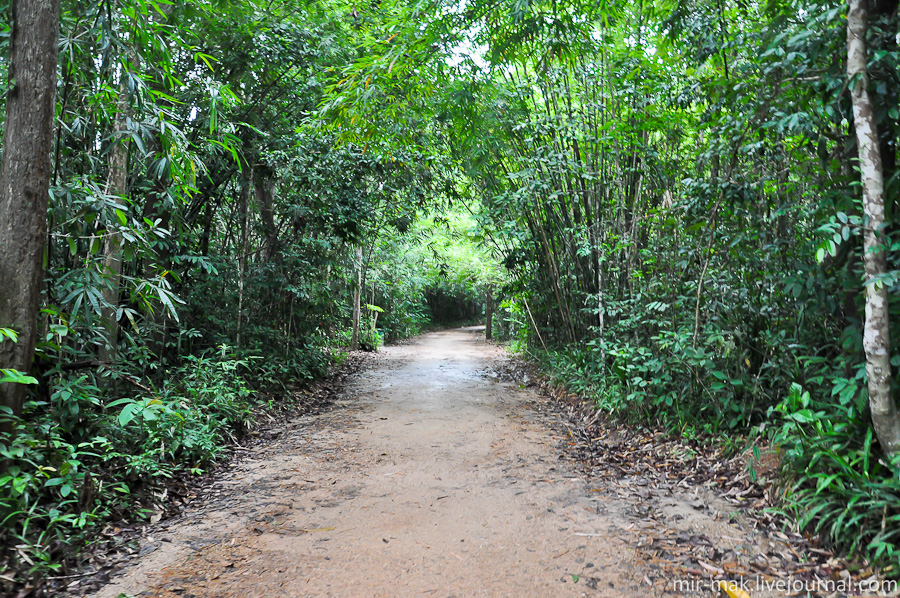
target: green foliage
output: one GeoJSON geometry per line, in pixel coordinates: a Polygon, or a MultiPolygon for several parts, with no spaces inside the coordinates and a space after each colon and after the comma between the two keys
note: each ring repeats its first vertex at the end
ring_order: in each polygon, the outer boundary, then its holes
{"type": "MultiPolygon", "coordinates": [[[[499,3],[472,11],[480,26],[471,35],[486,48],[482,60],[460,64],[441,105],[458,160],[482,206],[477,216],[482,236],[494,245],[513,281],[502,288],[501,334],[543,361],[561,383],[595,400],[598,407],[625,417],[661,422],[684,434],[740,434],[790,413],[777,438],[790,449],[790,466],[805,473],[793,482],[787,508],[846,550],[894,559],[896,467],[888,465],[872,435],[862,375],[862,220],[847,83],[840,56],[846,53],[846,6],[833,2],[780,4],[704,3],[685,0],[667,6],[499,3]],[[802,385],[816,409],[794,408],[795,384],[802,385]]],[[[871,86],[882,144],[889,211],[896,210],[898,146],[896,15],[874,8],[869,35],[871,86]]],[[[875,282],[889,287],[892,320],[898,316],[896,245],[887,256],[891,271],[875,282]]],[[[893,244],[898,228],[891,223],[886,232],[893,244]]]]}
{"type": "Polygon", "coordinates": [[[126,473],[144,478],[170,475],[175,468],[187,463],[192,471],[199,471],[202,466],[217,459],[227,445],[226,439],[235,440],[235,434],[241,435],[252,421],[253,394],[242,376],[242,372],[247,371],[249,362],[228,354],[225,346],[214,355],[198,357],[189,356],[183,366],[177,370],[157,397],[131,398],[118,399],[106,405],[106,413],[116,413],[114,422],[118,423],[121,443],[129,451],[115,455],[124,461],[126,473]]]}
{"type": "Polygon", "coordinates": [[[830,400],[817,399],[798,384],[793,384],[784,401],[773,409],[777,426],[773,438],[781,448],[785,509],[798,523],[801,528],[808,528],[824,536],[839,550],[860,553],[876,562],[899,564],[898,537],[900,533],[900,480],[897,463],[887,463],[876,450],[872,429],[868,422],[866,398],[862,388],[865,373],[861,370],[853,379],[834,378],[830,400]]]}
{"type": "MultiPolygon", "coordinates": [[[[39,382],[35,378],[13,369],[0,369],[0,384],[6,383],[23,384],[36,384],[39,382]]],[[[0,343],[4,342],[7,340],[15,344],[19,338],[15,331],[7,328],[0,328],[0,343]]]]}
{"type": "Polygon", "coordinates": [[[4,545],[20,547],[7,555],[3,566],[21,572],[23,564],[28,564],[28,576],[37,578],[60,567],[60,560],[90,538],[91,530],[112,516],[154,507],[155,478],[170,477],[179,471],[200,473],[203,467],[221,458],[229,443],[251,427],[256,396],[242,376],[248,371],[249,361],[235,358],[225,347],[209,356],[189,357],[157,395],[106,401],[92,376],[59,377],[50,403],[31,401],[23,418],[15,418],[7,411],[2,420],[13,429],[0,435],[0,456],[7,465],[0,479],[0,539],[4,545]]]}
{"type": "MultiPolygon", "coordinates": [[[[352,336],[354,295],[363,304],[359,341],[368,350],[433,326],[481,320],[492,292],[497,336],[543,361],[559,380],[614,414],[661,422],[684,434],[740,434],[754,428],[773,430],[795,475],[786,488],[786,509],[843,548],[895,560],[897,467],[885,463],[870,426],[861,367],[863,220],[858,206],[850,107],[842,61],[846,40],[844,6],[835,2],[599,4],[575,0],[465,4],[381,2],[361,9],[340,3],[228,3],[63,3],[45,293],[36,366],[28,372],[0,369],[0,384],[27,384],[33,401],[0,444],[10,467],[0,480],[1,543],[17,547],[5,565],[45,573],[99,521],[149,504],[149,488],[182,470],[199,471],[221,456],[228,441],[250,427],[255,403],[276,402],[288,387],[323,375],[344,356],[352,336]],[[113,156],[125,154],[125,187],[115,189],[113,156]]],[[[889,288],[892,319],[898,318],[900,228],[892,225],[900,186],[897,19],[875,7],[870,16],[870,85],[885,157],[890,271],[876,282],[889,288]]],[[[0,328],[0,338],[15,341],[15,331],[0,328]]]]}
{"type": "Polygon", "coordinates": [[[485,307],[484,303],[488,286],[502,281],[504,277],[495,257],[482,246],[477,229],[477,221],[469,214],[448,210],[444,213],[424,218],[417,224],[418,242],[414,250],[414,256],[425,276],[424,292],[432,324],[443,325],[480,321],[485,307]]]}
{"type": "Polygon", "coordinates": [[[0,384],[5,383],[28,384],[37,384],[38,380],[31,376],[26,375],[16,370],[10,369],[0,369],[0,384]]]}
{"type": "MultiPolygon", "coordinates": [[[[49,417],[21,419],[13,417],[7,410],[1,420],[12,431],[0,434],[0,456],[6,465],[0,481],[0,544],[17,548],[4,554],[3,567],[18,571],[26,563],[25,575],[26,579],[36,579],[59,568],[69,542],[77,539],[98,515],[108,514],[120,491],[128,489],[118,483],[106,486],[106,500],[101,504],[93,505],[82,503],[82,490],[90,483],[86,463],[104,456],[110,446],[106,438],[96,436],[90,442],[73,443],[62,428],[49,417]]],[[[43,411],[40,404],[29,404],[26,414],[43,411]]]]}

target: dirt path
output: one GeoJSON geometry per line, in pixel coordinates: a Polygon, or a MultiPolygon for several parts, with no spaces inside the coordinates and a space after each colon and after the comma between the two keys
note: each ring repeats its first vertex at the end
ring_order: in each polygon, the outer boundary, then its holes
{"type": "MultiPolygon", "coordinates": [[[[410,344],[382,349],[372,368],[356,377],[334,411],[290,422],[278,440],[240,463],[220,483],[219,497],[188,515],[184,524],[149,535],[144,549],[151,552],[95,595],[104,598],[120,595],[244,598],[291,596],[356,597],[489,597],[642,596],[668,594],[669,587],[634,548],[642,517],[626,515],[635,503],[594,492],[560,457],[546,417],[532,408],[537,395],[517,384],[500,382],[495,373],[506,358],[502,351],[483,342],[476,328],[429,334],[410,344]]],[[[713,517],[698,522],[683,500],[668,503],[674,521],[721,536],[732,527],[713,517]]]]}

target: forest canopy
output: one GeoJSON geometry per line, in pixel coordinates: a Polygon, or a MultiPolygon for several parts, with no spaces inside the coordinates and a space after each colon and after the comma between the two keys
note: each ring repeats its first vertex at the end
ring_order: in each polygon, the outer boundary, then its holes
{"type": "Polygon", "coordinates": [[[0,461],[0,579],[34,584],[79,551],[103,522],[136,511],[149,520],[163,513],[156,491],[172,477],[197,474],[222,457],[230,440],[250,430],[262,404],[274,408],[356,348],[369,349],[438,326],[491,320],[493,335],[540,363],[557,381],[615,416],[665,428],[685,438],[776,446],[784,472],[781,507],[799,527],[823,535],[834,548],[898,567],[900,418],[896,406],[900,305],[898,133],[900,135],[897,1],[668,0],[613,4],[567,0],[375,2],[217,1],[13,1],[2,9],[3,170],[0,176],[0,461]]]}

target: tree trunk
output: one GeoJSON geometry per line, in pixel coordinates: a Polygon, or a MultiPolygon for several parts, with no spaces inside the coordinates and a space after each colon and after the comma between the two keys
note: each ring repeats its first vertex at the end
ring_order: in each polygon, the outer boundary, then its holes
{"type": "Polygon", "coordinates": [[[246,268],[248,237],[248,199],[250,181],[246,180],[242,182],[240,193],[240,241],[238,249],[238,295],[237,318],[235,347],[240,348],[243,322],[243,314],[244,292],[246,268]]]}
{"type": "Polygon", "coordinates": [[[352,327],[350,350],[353,351],[359,349],[359,335],[361,315],[361,299],[362,285],[363,263],[363,251],[360,246],[357,250],[357,265],[353,298],[352,327]]]}
{"type": "MultiPolygon", "coordinates": [[[[43,262],[47,231],[47,219],[55,97],[59,18],[59,0],[12,0],[9,65],[9,89],[7,97],[2,164],[0,168],[0,308],[0,326],[13,328],[19,335],[18,342],[0,341],[0,367],[28,371],[32,364],[37,336],[37,323],[43,278],[43,262]]],[[[0,388],[0,406],[11,408],[14,414],[21,415],[25,394],[21,384],[2,384],[0,388]]]]}
{"type": "Polygon", "coordinates": [[[883,230],[885,221],[883,169],[873,108],[868,89],[867,55],[866,46],[867,12],[865,0],[848,0],[847,72],[850,85],[863,191],[863,206],[866,219],[864,237],[865,295],[865,319],[863,345],[865,350],[869,397],[873,425],[882,449],[891,457],[900,453],[900,417],[891,393],[891,378],[888,293],[884,283],[872,281],[887,271],[886,252],[883,230]]]}
{"type": "MultiPolygon", "coordinates": [[[[102,294],[104,304],[101,310],[101,321],[105,331],[105,343],[100,347],[99,362],[110,363],[116,362],[119,327],[117,314],[120,295],[123,255],[122,235],[118,231],[112,232],[107,231],[104,240],[104,273],[107,278],[102,294]]],[[[123,65],[122,69],[116,119],[111,149],[109,153],[106,195],[122,198],[127,194],[127,166],[129,145],[125,137],[128,108],[128,89],[126,81],[126,72],[123,65]]]]}
{"type": "Polygon", "coordinates": [[[492,340],[493,307],[493,286],[489,284],[487,288],[486,305],[485,330],[485,339],[489,341],[492,340]]]}
{"type": "Polygon", "coordinates": [[[254,185],[257,201],[259,205],[261,221],[263,228],[265,239],[265,247],[263,253],[266,260],[269,260],[276,254],[278,242],[277,228],[275,223],[272,186],[274,185],[274,181],[269,177],[270,169],[266,168],[261,168],[255,171],[254,185]]]}

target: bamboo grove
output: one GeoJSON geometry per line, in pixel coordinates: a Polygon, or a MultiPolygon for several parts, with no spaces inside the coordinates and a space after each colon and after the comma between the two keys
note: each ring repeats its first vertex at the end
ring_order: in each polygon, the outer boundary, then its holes
{"type": "Polygon", "coordinates": [[[363,113],[375,118],[385,110],[420,118],[429,103],[459,173],[459,191],[475,199],[483,237],[508,272],[501,305],[505,333],[556,373],[558,380],[614,414],[662,424],[689,438],[750,433],[777,445],[784,467],[782,495],[786,511],[842,548],[895,560],[898,488],[893,443],[898,427],[890,369],[900,363],[896,347],[887,347],[888,321],[897,321],[893,215],[900,185],[897,173],[898,97],[897,2],[846,5],[823,2],[639,2],[628,6],[540,2],[474,3],[444,9],[430,25],[402,32],[448,57],[431,62],[412,55],[398,68],[391,27],[332,89],[325,112],[344,126],[363,113]],[[424,103],[420,92],[435,80],[444,82],[424,103]]]}
{"type": "MultiPolygon", "coordinates": [[[[0,591],[40,591],[42,578],[74,563],[70,560],[110,519],[159,517],[166,505],[159,497],[168,480],[203,472],[224,455],[230,442],[251,430],[259,409],[287,407],[306,381],[319,377],[354,348],[374,349],[382,342],[414,334],[432,323],[471,320],[481,303],[478,287],[491,261],[469,241],[473,224],[464,214],[434,212],[446,203],[444,167],[437,153],[421,159],[415,147],[380,154],[351,143],[338,143],[316,112],[333,72],[356,57],[367,26],[345,6],[242,2],[100,2],[63,2],[59,9],[57,66],[46,209],[33,220],[19,207],[4,212],[4,279],[0,283],[4,307],[0,335],[5,340],[0,385],[3,395],[0,490],[0,591]],[[19,268],[15,253],[37,255],[37,310],[18,309],[26,283],[7,275],[19,268]],[[33,368],[19,360],[37,339],[33,368]],[[29,221],[43,225],[29,235],[29,221]]],[[[26,2],[4,12],[3,71],[9,68],[10,45],[23,42],[28,20],[13,16],[35,8],[26,2]]],[[[18,82],[12,78],[3,90],[10,106],[21,97],[5,93],[18,82]]],[[[16,138],[9,119],[4,124],[7,142],[16,138]]]]}
{"type": "MultiPolygon", "coordinates": [[[[419,333],[425,326],[493,317],[495,335],[542,364],[556,379],[608,412],[736,451],[754,443],[775,446],[784,467],[780,494],[785,514],[841,549],[881,562],[898,562],[900,483],[890,425],[872,426],[896,416],[896,392],[898,293],[898,9],[896,0],[842,3],[810,0],[670,0],[621,3],[540,0],[443,2],[270,2],[61,0],[47,214],[41,253],[37,311],[0,324],[4,396],[0,544],[9,547],[0,565],[35,582],[68,561],[97,525],[136,508],[148,519],[162,509],[154,493],[168,477],[198,473],[220,457],[228,440],[247,431],[261,402],[277,403],[353,349],[419,333]],[[30,333],[37,341],[33,366],[6,359],[26,344],[30,333]],[[874,206],[871,171],[881,177],[881,216],[874,206]]],[[[9,35],[1,38],[4,72],[15,55],[9,35]]],[[[4,299],[20,292],[0,280],[4,299]]]]}
{"type": "MultiPolygon", "coordinates": [[[[461,154],[483,200],[482,219],[501,242],[504,263],[514,275],[509,310],[546,347],[545,358],[574,388],[594,397],[600,408],[664,424],[687,435],[748,430],[773,436],[785,460],[784,500],[800,520],[844,547],[891,556],[899,519],[890,434],[880,430],[881,449],[876,447],[869,411],[865,339],[872,318],[865,292],[886,291],[895,321],[894,256],[862,241],[869,219],[864,214],[846,52],[846,6],[824,4],[683,3],[667,6],[644,4],[598,14],[590,25],[572,15],[591,14],[586,7],[535,6],[486,31],[496,65],[491,86],[482,86],[481,137],[462,134],[461,154]],[[867,261],[874,251],[887,261],[874,275],[867,261]]],[[[870,92],[883,162],[886,211],[891,215],[900,187],[896,166],[898,124],[897,5],[873,5],[868,26],[870,92]]],[[[895,228],[889,219],[882,229],[890,246],[895,228]]],[[[894,411],[895,384],[886,399],[894,411]]]]}
{"type": "MultiPolygon", "coordinates": [[[[891,219],[900,188],[897,172],[898,137],[897,3],[873,3],[861,37],[867,41],[871,121],[877,125],[887,221],[880,226],[864,208],[857,149],[860,113],[848,77],[846,5],[822,3],[679,3],[668,5],[642,3],[615,10],[561,4],[533,5],[504,19],[488,8],[483,42],[491,49],[492,79],[477,90],[483,110],[474,134],[458,129],[459,155],[483,202],[481,216],[513,276],[508,309],[532,345],[543,344],[544,358],[565,382],[612,412],[662,423],[686,435],[750,430],[774,440],[782,452],[785,473],[783,498],[803,526],[808,525],[844,548],[895,559],[893,540],[898,532],[896,468],[889,464],[896,427],[870,416],[873,354],[862,342],[871,335],[873,294],[883,293],[892,321],[896,321],[895,256],[868,236],[873,227],[892,248],[896,228],[891,219]],[[885,261],[882,269],[869,269],[873,252],[885,261]]],[[[886,385],[886,402],[896,424],[896,385],[886,385]]],[[[884,360],[900,361],[896,347],[884,360]]]]}

